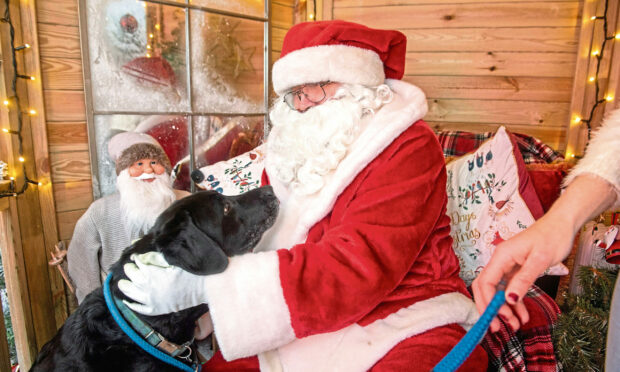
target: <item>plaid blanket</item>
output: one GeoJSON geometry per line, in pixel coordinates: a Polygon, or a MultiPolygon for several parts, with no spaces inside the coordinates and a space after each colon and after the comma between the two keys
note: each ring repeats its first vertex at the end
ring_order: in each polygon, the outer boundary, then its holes
{"type": "Polygon", "coordinates": [[[551,372],[562,371],[562,367],[556,359],[552,342],[552,332],[560,311],[556,303],[545,293],[534,285],[523,300],[530,316],[530,321],[524,325],[516,333],[500,319],[501,327],[499,331],[494,333],[487,333],[481,344],[487,352],[489,359],[489,371],[530,371],[551,372]]]}
{"type": "MultiPolygon", "coordinates": [[[[473,151],[479,147],[483,142],[493,136],[494,132],[473,133],[462,131],[441,131],[436,133],[443,150],[445,157],[460,156],[473,151]]],[[[541,141],[533,137],[524,134],[516,133],[512,133],[514,136],[524,160],[526,164],[537,163],[551,163],[557,160],[563,160],[563,156],[541,141]]]]}

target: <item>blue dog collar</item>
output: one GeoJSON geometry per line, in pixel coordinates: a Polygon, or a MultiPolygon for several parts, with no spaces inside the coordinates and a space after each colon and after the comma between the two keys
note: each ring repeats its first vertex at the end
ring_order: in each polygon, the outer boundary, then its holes
{"type": "Polygon", "coordinates": [[[185,350],[189,350],[189,343],[179,346],[168,341],[162,336],[141,320],[123,303],[112,295],[110,288],[110,284],[112,277],[112,272],[104,280],[103,291],[106,304],[114,320],[125,334],[144,351],[156,358],[181,370],[189,372],[201,372],[201,366],[198,362],[192,363],[191,367],[175,359],[174,356],[182,358],[189,358],[190,354],[182,356],[178,356],[185,350]],[[137,328],[140,333],[147,332],[141,336],[128,323],[122,315],[127,313],[128,317],[137,328]],[[156,343],[161,350],[150,343],[156,343]],[[135,322],[136,318],[139,322],[135,322]]]}

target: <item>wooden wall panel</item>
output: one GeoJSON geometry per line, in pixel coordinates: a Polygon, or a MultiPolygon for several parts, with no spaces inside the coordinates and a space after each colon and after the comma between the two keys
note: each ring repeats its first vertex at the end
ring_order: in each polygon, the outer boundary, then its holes
{"type": "Polygon", "coordinates": [[[77,27],[79,23],[78,12],[78,4],[76,0],[63,0],[43,1],[39,0],[37,3],[37,21],[41,24],[75,26],[77,27]]]}
{"type": "Polygon", "coordinates": [[[83,73],[80,59],[71,59],[51,57],[45,57],[41,59],[42,70],[43,88],[47,90],[73,90],[78,91],[82,89],[84,85],[83,80],[83,73]]]}
{"type": "Polygon", "coordinates": [[[49,57],[66,58],[81,59],[81,54],[78,27],[62,25],[39,23],[39,35],[40,51],[41,57],[49,57]]]}
{"type": "Polygon", "coordinates": [[[59,236],[61,240],[69,240],[72,238],[73,232],[75,225],[80,217],[86,212],[86,209],[80,209],[82,210],[77,210],[57,213],[58,218],[58,222],[59,236]]]}
{"type": "Polygon", "coordinates": [[[568,2],[528,2],[508,3],[488,1],[484,5],[478,4],[442,4],[369,7],[339,7],[339,0],[334,0],[334,18],[354,21],[376,28],[395,28],[399,29],[420,28],[454,28],[477,27],[574,27],[578,25],[580,4],[578,1],[568,2]]]}
{"type": "Polygon", "coordinates": [[[68,121],[77,122],[84,122],[86,119],[85,104],[85,100],[83,91],[75,90],[44,90],[48,122],[68,121]]]}
{"type": "Polygon", "coordinates": [[[479,52],[448,52],[444,53],[428,52],[407,53],[405,75],[433,75],[470,76],[474,75],[493,76],[525,76],[548,77],[573,77],[575,66],[575,58],[566,58],[566,55],[559,53],[526,53],[494,52],[490,51],[485,53],[479,52]]]}
{"type": "Polygon", "coordinates": [[[404,77],[405,80],[421,88],[428,97],[438,97],[446,99],[477,99],[531,101],[570,102],[573,78],[548,78],[526,77],[492,76],[429,76],[409,75],[404,77]]]}
{"type": "Polygon", "coordinates": [[[87,209],[93,200],[92,185],[91,180],[86,181],[81,181],[58,183],[54,191],[57,212],[66,212],[78,210],[87,209]]]}
{"type": "Polygon", "coordinates": [[[498,52],[576,52],[577,46],[577,36],[575,27],[513,27],[501,28],[481,27],[483,28],[429,29],[416,29],[402,30],[408,40],[407,51],[432,52],[441,52],[448,51],[459,52],[464,50],[485,52],[491,50],[498,52]]]}
{"type": "MultiPolygon", "coordinates": [[[[38,33],[40,47],[41,75],[46,114],[46,127],[50,157],[50,164],[59,240],[66,240],[69,230],[72,234],[73,227],[63,215],[87,207],[92,199],[91,171],[88,150],[88,137],[85,123],[86,119],[80,38],[79,33],[78,0],[38,0],[36,6],[38,33]]],[[[65,292],[62,300],[68,305],[72,303],[69,292],[65,292]]],[[[60,295],[55,293],[55,299],[60,295]]]]}
{"type": "Polygon", "coordinates": [[[51,154],[50,159],[51,159],[52,181],[55,183],[62,183],[69,182],[91,180],[91,175],[89,153],[88,151],[75,151],[73,152],[66,152],[51,154]]]}
{"type": "Polygon", "coordinates": [[[516,0],[331,0],[323,2],[322,16],[357,22],[376,28],[397,29],[407,36],[406,70],[403,80],[413,83],[425,91],[429,104],[429,112],[426,117],[436,128],[469,130],[475,132],[491,130],[503,124],[514,131],[537,136],[559,150],[565,149],[566,133],[571,114],[570,103],[575,73],[583,4],[581,0],[524,2],[516,0]]]}
{"type": "Polygon", "coordinates": [[[85,122],[48,122],[47,127],[49,150],[51,154],[73,151],[89,151],[87,127],[85,122]]]}

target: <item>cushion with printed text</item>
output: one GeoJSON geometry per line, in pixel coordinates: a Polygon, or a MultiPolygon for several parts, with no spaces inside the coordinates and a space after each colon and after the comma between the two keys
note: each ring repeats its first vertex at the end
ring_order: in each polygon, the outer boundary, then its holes
{"type": "MultiPolygon", "coordinates": [[[[447,212],[451,220],[451,233],[453,240],[453,247],[461,265],[461,278],[469,285],[488,262],[497,244],[515,235],[529,226],[544,213],[532,183],[525,168],[524,162],[514,139],[504,127],[500,127],[494,136],[485,142],[474,152],[463,156],[447,164],[447,191],[448,197],[447,212]]],[[[545,274],[554,275],[567,275],[568,269],[560,264],[549,269],[545,274]]]]}

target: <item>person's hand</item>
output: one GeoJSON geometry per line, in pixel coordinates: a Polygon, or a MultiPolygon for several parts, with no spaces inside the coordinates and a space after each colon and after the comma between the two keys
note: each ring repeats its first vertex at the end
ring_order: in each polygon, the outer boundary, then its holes
{"type": "MultiPolygon", "coordinates": [[[[481,315],[495,294],[499,283],[503,279],[507,282],[506,293],[506,303],[499,311],[499,316],[515,330],[519,329],[520,325],[527,323],[529,316],[522,300],[528,290],[535,280],[544,273],[547,268],[562,261],[570,252],[574,235],[571,225],[551,216],[545,216],[526,230],[503,242],[498,245],[487,265],[472,284],[473,295],[478,310],[481,315]]],[[[493,333],[499,330],[500,325],[498,319],[493,319],[490,329],[493,333]]]]}
{"type": "Polygon", "coordinates": [[[130,259],[135,263],[128,263],[124,265],[124,272],[130,280],[120,280],[117,285],[121,291],[135,302],[124,301],[127,306],[139,313],[146,315],[160,315],[178,311],[207,302],[205,281],[207,276],[195,275],[180,268],[169,264],[160,252],[150,252],[143,254],[133,254],[130,259]]]}

